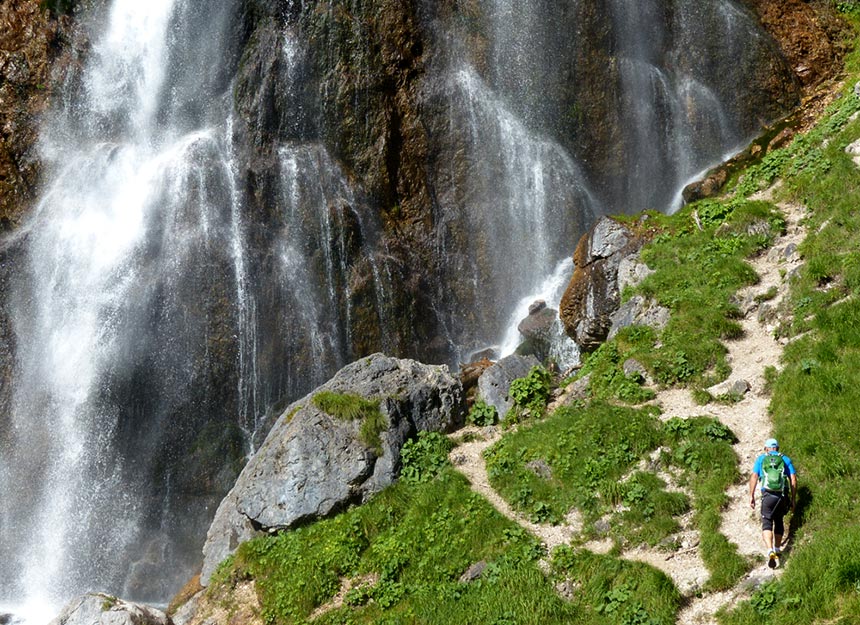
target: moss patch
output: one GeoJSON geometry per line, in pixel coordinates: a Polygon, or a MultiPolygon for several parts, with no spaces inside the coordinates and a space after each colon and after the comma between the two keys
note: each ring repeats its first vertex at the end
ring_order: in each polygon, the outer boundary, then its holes
{"type": "Polygon", "coordinates": [[[359,435],[360,440],[378,454],[382,454],[380,435],[388,426],[387,420],[380,408],[380,399],[368,399],[358,395],[328,391],[321,391],[313,396],[312,403],[318,408],[331,416],[344,421],[361,420],[359,435]]]}

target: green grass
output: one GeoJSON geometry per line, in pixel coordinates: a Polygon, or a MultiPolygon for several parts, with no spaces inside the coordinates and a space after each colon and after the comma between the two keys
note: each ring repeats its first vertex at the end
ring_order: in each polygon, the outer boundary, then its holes
{"type": "MultiPolygon", "coordinates": [[[[217,598],[240,580],[256,579],[265,622],[283,624],[304,623],[316,608],[331,599],[340,587],[341,579],[367,575],[372,582],[349,595],[347,604],[314,620],[322,624],[399,623],[421,623],[445,625],[452,623],[544,624],[581,623],[608,624],[618,622],[597,611],[604,597],[567,603],[554,590],[555,577],[546,577],[537,566],[537,560],[544,555],[534,537],[500,515],[487,501],[471,491],[465,479],[448,466],[434,480],[420,484],[402,482],[384,491],[372,501],[335,517],[284,534],[257,538],[240,546],[235,557],[227,562],[213,579],[209,592],[217,598]],[[458,579],[473,564],[484,560],[488,565],[481,579],[467,584],[458,579]]],[[[655,571],[613,560],[602,565],[605,572],[599,587],[611,586],[610,572],[627,571],[622,579],[638,580],[629,600],[657,623],[673,624],[679,601],[676,590],[655,571]]],[[[583,575],[583,568],[568,564],[559,575],[583,575]]]]}
{"type": "Polygon", "coordinates": [[[655,271],[636,290],[673,311],[669,323],[649,351],[637,344],[643,364],[653,372],[655,380],[665,385],[708,386],[725,378],[730,370],[721,341],[740,337],[739,312],[731,298],[739,288],[757,283],[758,277],[745,259],[769,246],[772,240],[784,227],[784,221],[774,206],[766,202],[735,200],[718,201],[708,200],[685,207],[678,214],[662,219],[663,231],[642,251],[642,259],[655,271]],[[694,210],[702,226],[700,231],[692,217],[694,210]]]}
{"type": "Polygon", "coordinates": [[[555,577],[546,577],[535,564],[542,552],[532,536],[499,515],[487,502],[470,491],[464,479],[448,468],[437,480],[419,487],[403,483],[389,489],[372,502],[334,518],[279,536],[258,538],[241,546],[236,556],[218,576],[210,591],[215,594],[241,579],[255,578],[263,607],[263,619],[268,623],[301,623],[339,590],[341,578],[372,574],[375,583],[351,594],[347,605],[322,616],[313,622],[326,624],[391,623],[505,623],[518,624],[587,623],[604,624],[631,622],[673,623],[679,604],[679,597],[670,580],[650,567],[603,556],[581,555],[554,559],[555,577]],[[568,578],[582,583],[588,592],[577,593],[575,602],[565,602],[554,592],[553,581],[568,578]],[[459,577],[472,564],[483,560],[489,564],[479,582],[459,583],[459,577]],[[649,621],[617,620],[619,615],[647,617],[649,621]]]}
{"type": "MultiPolygon", "coordinates": [[[[784,183],[778,197],[804,203],[811,211],[806,221],[810,234],[799,250],[806,263],[793,282],[790,319],[777,332],[796,339],[786,347],[784,369],[766,372],[776,433],[801,474],[798,509],[789,519],[792,541],[783,577],[756,590],[751,599],[720,615],[722,625],[795,625],[860,623],[860,436],[856,435],[860,381],[860,175],[843,148],[860,136],[860,121],[848,121],[860,104],[848,89],[811,133],[772,153],[730,182],[734,198],[699,202],[671,216],[655,215],[637,223],[652,239],[641,255],[656,272],[634,291],[654,298],[673,312],[667,329],[628,328],[588,358],[582,374],[590,374],[593,401],[561,409],[545,418],[525,421],[486,453],[492,484],[513,506],[539,522],[557,522],[574,506],[582,511],[590,531],[601,517],[609,515],[609,535],[621,544],[660,544],[677,529],[677,515],[691,507],[701,536],[700,553],[711,574],[706,590],[732,588],[751,566],[718,530],[728,487],[740,478],[729,431],[711,418],[673,419],[661,425],[655,409],[614,405],[641,403],[651,397],[639,378],[622,374],[624,360],[635,357],[660,385],[690,387],[702,402],[713,401],[703,390],[729,373],[722,342],[740,333],[733,293],[757,280],[745,259],[765,248],[785,225],[771,203],[749,201],[749,195],[780,178],[784,183]],[[691,500],[668,491],[658,477],[636,465],[661,446],[660,464],[674,473],[691,494],[691,500]],[[768,223],[766,233],[752,226],[768,223]]],[[[639,623],[674,623],[681,600],[670,579],[651,567],[566,546],[554,551],[548,577],[536,564],[543,555],[534,538],[496,512],[443,460],[449,446],[439,436],[422,438],[405,447],[404,479],[366,504],[289,533],[259,538],[245,544],[219,570],[209,591],[216,594],[244,579],[256,579],[266,623],[302,623],[339,590],[342,579],[369,576],[365,586],[351,592],[346,605],[313,621],[328,625],[443,623],[632,625],[639,623]],[[478,582],[459,583],[460,574],[479,560],[489,564],[478,582]],[[570,601],[561,600],[553,585],[562,583],[573,589],[570,601]]],[[[373,421],[380,408],[346,396],[322,400],[326,412],[338,418],[373,421]]],[[[544,381],[535,375],[521,386],[525,416],[543,417],[544,381]]],[[[845,60],[851,86],[860,76],[860,53],[845,60]]],[[[855,15],[856,5],[842,2],[845,14],[855,15]]]]}
{"type": "MultiPolygon", "coordinates": [[[[857,435],[857,407],[860,403],[860,259],[860,214],[860,173],[843,149],[860,136],[860,121],[849,122],[849,116],[860,108],[860,102],[847,87],[843,96],[830,107],[828,114],[806,138],[798,139],[788,149],[791,158],[778,173],[782,176],[784,198],[801,202],[811,211],[806,221],[808,236],[799,249],[806,262],[793,286],[791,301],[793,316],[779,331],[785,336],[805,335],[786,346],[784,368],[771,382],[773,397],[771,406],[777,437],[799,471],[798,509],[789,522],[794,546],[787,555],[785,573],[779,581],[760,589],[750,600],[720,618],[723,625],[759,624],[858,623],[860,611],[860,515],[856,503],[860,497],[860,439],[857,435]]],[[[852,72],[846,83],[853,86],[860,74],[860,55],[855,51],[845,64],[852,72]]]]}
{"type": "Polygon", "coordinates": [[[680,598],[671,580],[661,572],[644,564],[625,561],[611,556],[597,554],[564,546],[554,550],[552,562],[554,574],[560,579],[570,580],[576,587],[573,602],[589,619],[577,622],[622,625],[673,623],[680,598]]]}
{"type": "Polygon", "coordinates": [[[613,340],[605,343],[586,358],[580,375],[591,375],[590,389],[594,397],[638,404],[653,398],[653,391],[641,386],[643,379],[624,375],[622,365],[630,357],[642,364],[656,382],[664,386],[684,386],[700,389],[725,379],[730,371],[722,341],[739,337],[742,331],[738,320],[740,313],[732,298],[739,288],[757,283],[758,278],[746,259],[768,247],[785,226],[781,213],[771,203],[741,199],[708,200],[687,206],[673,216],[650,214],[648,220],[630,225],[635,228],[646,228],[651,241],[642,249],[641,258],[655,272],[640,285],[624,294],[625,298],[640,293],[672,311],[670,321],[663,331],[639,326],[623,329],[613,340]]]}
{"type": "Polygon", "coordinates": [[[364,397],[352,394],[327,391],[320,391],[313,396],[312,403],[318,408],[327,414],[341,420],[347,421],[360,420],[359,438],[366,445],[381,455],[382,451],[380,439],[380,435],[388,426],[387,420],[381,410],[379,399],[368,399],[364,397]]]}
{"type": "Polygon", "coordinates": [[[637,409],[618,407],[603,403],[594,403],[587,408],[571,407],[559,409],[547,419],[511,433],[485,452],[490,483],[498,493],[517,509],[530,515],[535,522],[559,522],[572,507],[579,508],[590,521],[598,518],[608,505],[602,501],[639,459],[659,445],[660,427],[655,408],[637,409]],[[550,467],[552,476],[547,480],[528,467],[530,462],[544,462],[550,467]]]}
{"type": "Polygon", "coordinates": [[[700,532],[700,553],[710,574],[706,589],[721,590],[731,588],[750,568],[749,563],[737,553],[736,547],[720,532],[721,514],[727,503],[726,491],[738,478],[737,460],[731,445],[736,440],[730,430],[714,419],[705,417],[687,419],[672,418],[665,424],[666,444],[670,450],[666,453],[665,460],[682,470],[682,483],[691,489],[694,501],[694,521],[700,532]]]}
{"type": "Polygon", "coordinates": [[[506,436],[486,453],[489,477],[494,488],[517,509],[529,515],[536,522],[558,522],[573,507],[582,512],[585,522],[592,525],[602,516],[611,514],[610,535],[625,545],[658,545],[679,529],[677,517],[689,509],[690,503],[684,494],[665,491],[665,484],[651,471],[634,471],[636,464],[650,452],[663,445],[662,464],[679,468],[682,484],[689,487],[693,495],[694,520],[702,535],[701,554],[711,574],[708,588],[729,589],[748,570],[749,564],[738,554],[734,545],[719,532],[721,512],[726,503],[725,490],[738,479],[737,461],[731,446],[735,436],[724,426],[710,418],[672,419],[663,427],[654,408],[634,409],[594,401],[590,406],[562,408],[545,420],[506,436]],[[551,469],[549,480],[528,467],[535,462],[545,462],[551,469]]]}

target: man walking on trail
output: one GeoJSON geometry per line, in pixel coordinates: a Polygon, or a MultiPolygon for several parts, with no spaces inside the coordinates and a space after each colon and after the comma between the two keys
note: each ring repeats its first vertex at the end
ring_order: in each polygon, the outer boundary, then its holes
{"type": "Polygon", "coordinates": [[[755,492],[757,483],[761,483],[761,495],[762,538],[768,552],[768,567],[773,568],[779,567],[779,558],[784,532],[784,516],[790,510],[794,510],[797,488],[796,471],[790,459],[779,452],[779,445],[776,439],[770,438],[764,444],[765,452],[756,459],[749,482],[750,505],[755,510],[755,492]]]}

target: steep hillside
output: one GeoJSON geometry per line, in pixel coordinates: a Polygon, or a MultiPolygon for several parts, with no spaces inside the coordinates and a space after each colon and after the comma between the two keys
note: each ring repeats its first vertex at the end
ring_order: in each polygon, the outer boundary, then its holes
{"type": "Polygon", "coordinates": [[[653,214],[627,222],[650,239],[640,257],[655,272],[625,295],[652,298],[672,312],[664,330],[631,325],[594,352],[574,379],[557,381],[556,400],[547,407],[549,377],[536,371],[513,391],[518,405],[500,425],[486,426],[493,418],[478,408],[471,417],[482,424],[456,434],[450,456],[440,440],[423,439],[405,463],[409,477],[370,503],[295,532],[252,540],[222,566],[210,587],[195,598],[192,622],[229,622],[232,614],[277,623],[723,623],[852,623],[860,607],[860,519],[856,510],[860,442],[854,431],[860,366],[858,228],[860,137],[860,56],[850,53],[844,83],[833,85],[834,99],[813,128],[732,177],[723,197],[689,205],[671,217],[653,214]],[[744,483],[754,457],[769,434],[775,434],[800,471],[799,505],[790,518],[784,569],[767,570],[759,544],[757,514],[749,509],[744,483]]]}

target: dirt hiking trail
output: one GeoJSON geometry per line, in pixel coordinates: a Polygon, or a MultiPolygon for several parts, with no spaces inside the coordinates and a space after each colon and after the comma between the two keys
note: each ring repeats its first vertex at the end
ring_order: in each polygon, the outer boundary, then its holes
{"type": "MultiPolygon", "coordinates": [[[[760,278],[759,284],[740,290],[743,334],[739,339],[725,342],[732,372],[727,381],[709,390],[716,396],[734,383],[747,384],[749,389],[737,403],[696,405],[687,389],[654,390],[658,393],[653,402],[663,410],[662,418],[704,416],[714,417],[730,428],[738,440],[734,447],[743,479],[727,492],[729,503],[723,514],[721,532],[738,547],[739,553],[756,561],[755,567],[733,588],[725,592],[702,593],[701,589],[710,576],[698,552],[699,533],[691,524],[692,512],[681,518],[681,532],[676,536],[680,549],[674,552],[640,547],[623,552],[622,558],[648,563],[671,577],[688,602],[678,615],[677,625],[716,625],[715,614],[719,608],[733,605],[746,598],[765,581],[781,574],[781,569],[772,570],[765,567],[758,512],[749,507],[747,479],[755,458],[762,450],[763,441],[772,434],[772,422],[768,412],[769,396],[766,390],[765,371],[767,367],[779,368],[784,343],[774,339],[777,307],[788,292],[788,284],[793,271],[802,263],[796,249],[806,234],[802,222],[805,208],[792,204],[779,204],[787,223],[785,234],[777,238],[771,248],[750,262],[760,278]]],[[[535,524],[511,508],[490,485],[482,452],[502,437],[498,429],[469,427],[456,434],[471,433],[470,441],[457,446],[450,454],[454,466],[466,476],[475,491],[482,495],[504,515],[535,535],[550,551],[557,546],[569,543],[581,533],[579,514],[573,510],[560,525],[535,524]]],[[[605,554],[613,545],[611,540],[586,542],[585,548],[605,554]]],[[[660,473],[670,489],[677,489],[670,475],[660,473]]],[[[753,199],[771,199],[768,191],[753,199]]],[[[789,535],[786,546],[790,550],[789,535]]]]}

